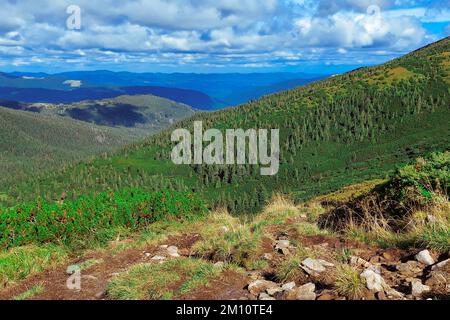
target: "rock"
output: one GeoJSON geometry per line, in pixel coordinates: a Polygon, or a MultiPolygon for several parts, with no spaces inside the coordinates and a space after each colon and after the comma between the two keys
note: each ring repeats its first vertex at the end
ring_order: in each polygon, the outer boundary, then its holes
{"type": "Polygon", "coordinates": [[[292,290],[293,291],[295,292],[295,299],[298,300],[314,300],[316,299],[315,288],[315,284],[313,283],[309,283],[292,290]]]}
{"type": "Polygon", "coordinates": [[[270,288],[275,288],[279,286],[275,283],[270,281],[264,280],[255,280],[248,285],[248,291],[255,296],[258,296],[261,292],[265,292],[266,290],[270,288]]]}
{"type": "Polygon", "coordinates": [[[277,300],[269,295],[269,294],[263,292],[261,293],[260,294],[258,298],[260,300],[277,300]]]}
{"type": "Polygon", "coordinates": [[[143,254],[147,257],[150,257],[151,255],[151,253],[144,252],[146,253],[143,254]]]}
{"type": "Polygon", "coordinates": [[[214,262],[214,267],[217,268],[222,268],[224,266],[224,262],[223,261],[219,261],[215,263],[214,262]]]}
{"type": "MultiPolygon", "coordinates": [[[[433,272],[434,270],[438,270],[443,269],[449,266],[450,268],[450,259],[446,259],[446,260],[440,262],[433,266],[432,268],[433,272]]],[[[450,273],[450,270],[449,271],[450,273]]]]}
{"type": "Polygon", "coordinates": [[[311,275],[316,275],[321,273],[325,271],[326,269],[324,265],[318,260],[310,258],[304,259],[301,263],[300,267],[306,272],[311,275]]]}
{"type": "Polygon", "coordinates": [[[415,261],[408,261],[405,263],[401,263],[396,266],[396,268],[400,273],[402,275],[405,277],[414,277],[419,276],[423,274],[423,270],[422,266],[419,262],[415,261]]]}
{"type": "Polygon", "coordinates": [[[368,268],[371,266],[371,263],[361,258],[355,256],[351,256],[350,259],[350,264],[354,266],[368,268]]]}
{"type": "Polygon", "coordinates": [[[271,296],[275,296],[278,292],[279,293],[283,292],[283,289],[279,287],[271,287],[266,290],[267,294],[271,296]]]}
{"type": "Polygon", "coordinates": [[[411,288],[412,294],[414,297],[418,297],[422,296],[422,294],[431,290],[431,289],[429,286],[425,285],[422,284],[421,280],[417,279],[413,279],[413,280],[411,283],[411,288]]]}
{"type": "Polygon", "coordinates": [[[283,254],[285,255],[289,255],[290,253],[289,249],[290,245],[290,241],[288,240],[279,240],[276,242],[275,249],[277,250],[283,254]]]}
{"type": "Polygon", "coordinates": [[[162,261],[166,259],[164,256],[156,255],[152,257],[151,260],[158,261],[162,261]]]}
{"type": "Polygon", "coordinates": [[[325,267],[334,267],[334,264],[321,259],[316,260],[323,265],[325,267]]]}
{"type": "Polygon", "coordinates": [[[388,252],[383,252],[382,256],[384,259],[389,261],[393,260],[393,256],[388,252]]]}
{"type": "Polygon", "coordinates": [[[367,269],[360,275],[362,278],[366,280],[366,285],[368,289],[372,292],[379,292],[384,291],[384,290],[387,286],[384,280],[381,276],[381,275],[373,271],[374,270],[367,269]]]}
{"type": "Polygon", "coordinates": [[[290,282],[285,284],[280,288],[284,291],[290,290],[294,289],[296,285],[295,282],[290,282]]]}
{"type": "Polygon", "coordinates": [[[393,299],[403,299],[404,297],[404,295],[396,290],[391,288],[392,289],[387,290],[386,293],[387,297],[393,299]]]}
{"type": "Polygon", "coordinates": [[[168,245],[161,245],[158,247],[162,250],[164,250],[168,248],[168,245]]]}
{"type": "Polygon", "coordinates": [[[289,248],[290,246],[290,241],[288,240],[279,240],[276,242],[275,249],[289,248]]]}
{"type": "Polygon", "coordinates": [[[381,265],[377,264],[378,265],[371,265],[368,269],[373,271],[378,274],[381,274],[381,265]]]}
{"type": "Polygon", "coordinates": [[[420,252],[415,256],[416,260],[428,266],[433,265],[435,262],[433,258],[431,256],[429,251],[428,250],[424,250],[420,252]]]}
{"type": "Polygon", "coordinates": [[[180,257],[179,253],[178,252],[178,248],[175,246],[169,246],[167,249],[167,253],[172,257],[180,257]]]}

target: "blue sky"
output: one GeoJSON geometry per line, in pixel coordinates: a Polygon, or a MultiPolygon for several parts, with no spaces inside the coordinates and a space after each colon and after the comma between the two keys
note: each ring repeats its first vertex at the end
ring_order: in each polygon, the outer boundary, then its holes
{"type": "Polygon", "coordinates": [[[426,0],[177,0],[132,0],[128,1],[110,0],[0,0],[0,71],[39,71],[52,73],[73,70],[93,70],[104,69],[116,71],[157,72],[254,72],[280,71],[320,73],[338,73],[360,66],[380,63],[450,35],[450,1],[426,0]],[[77,5],[81,10],[81,30],[68,29],[66,22],[69,17],[66,9],[71,5],[77,5]]]}

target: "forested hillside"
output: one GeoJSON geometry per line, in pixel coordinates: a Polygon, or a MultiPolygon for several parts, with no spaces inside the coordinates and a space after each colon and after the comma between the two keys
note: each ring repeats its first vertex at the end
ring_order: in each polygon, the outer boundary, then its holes
{"type": "Polygon", "coordinates": [[[87,100],[75,103],[65,104],[49,104],[45,103],[29,104],[21,104],[22,109],[48,114],[52,114],[64,116],[83,121],[111,127],[123,127],[141,129],[145,130],[149,133],[153,133],[166,127],[175,122],[193,115],[195,111],[192,107],[163,98],[150,95],[136,95],[130,96],[126,95],[110,99],[96,100],[87,100]]]}
{"type": "MultiPolygon", "coordinates": [[[[87,157],[114,150],[144,136],[126,129],[119,129],[93,125],[67,118],[17,110],[12,110],[0,107],[0,185],[5,186],[14,185],[16,181],[26,179],[52,168],[57,168],[71,161],[80,160],[87,157]]],[[[5,194],[0,192],[1,201],[17,201],[5,194]]]]}
{"type": "Polygon", "coordinates": [[[260,207],[274,191],[289,193],[297,200],[332,191],[349,184],[367,179],[383,177],[398,165],[427,152],[448,149],[450,145],[449,111],[450,91],[450,39],[446,39],[380,66],[361,69],[342,75],[267,97],[236,108],[208,114],[198,114],[142,142],[129,146],[118,154],[71,166],[38,179],[33,177],[9,186],[3,190],[9,198],[19,201],[40,195],[51,199],[63,191],[74,197],[80,194],[93,193],[108,189],[118,190],[124,187],[137,187],[150,191],[167,187],[179,190],[190,190],[200,193],[213,206],[226,206],[232,212],[250,212],[260,207]],[[280,129],[281,160],[279,173],[275,176],[260,176],[258,167],[251,166],[175,166],[170,159],[171,148],[170,135],[175,127],[192,128],[193,120],[202,120],[204,128],[255,128],[280,129]]]}

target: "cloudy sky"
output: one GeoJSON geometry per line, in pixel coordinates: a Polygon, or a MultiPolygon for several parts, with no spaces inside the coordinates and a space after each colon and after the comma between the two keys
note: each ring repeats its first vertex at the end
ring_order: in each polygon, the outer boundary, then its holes
{"type": "Polygon", "coordinates": [[[69,70],[93,70],[100,69],[148,72],[212,72],[299,71],[321,73],[336,73],[359,66],[380,63],[442,38],[450,34],[450,0],[223,0],[40,0],[0,0],[0,71],[34,71],[55,72],[69,70]],[[71,4],[80,7],[81,29],[77,28],[77,14],[72,15],[71,4]]]}

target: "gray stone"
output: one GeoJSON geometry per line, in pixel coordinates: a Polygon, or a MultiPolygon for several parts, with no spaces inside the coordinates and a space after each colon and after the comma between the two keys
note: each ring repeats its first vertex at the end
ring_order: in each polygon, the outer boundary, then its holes
{"type": "Polygon", "coordinates": [[[248,291],[255,296],[258,296],[261,292],[265,292],[267,289],[272,288],[278,287],[279,286],[275,283],[270,281],[264,280],[255,280],[248,285],[248,291]]]}
{"type": "Polygon", "coordinates": [[[423,293],[428,292],[432,289],[429,286],[425,285],[422,284],[421,280],[417,279],[413,279],[411,283],[411,288],[412,294],[414,297],[418,297],[422,296],[423,293]]]}
{"type": "Polygon", "coordinates": [[[276,242],[275,249],[289,248],[290,244],[290,241],[288,240],[279,240],[276,242]]]}
{"type": "Polygon", "coordinates": [[[152,257],[151,260],[158,261],[162,261],[166,259],[164,256],[156,255],[152,257]]]}
{"type": "Polygon", "coordinates": [[[440,262],[433,266],[432,268],[433,272],[435,270],[443,269],[447,267],[448,266],[450,266],[449,261],[450,263],[450,259],[446,259],[446,260],[440,262]]]}
{"type": "Polygon", "coordinates": [[[268,295],[273,296],[277,294],[278,293],[283,292],[283,289],[279,287],[270,287],[272,288],[268,288],[266,291],[268,295]]]}
{"type": "Polygon", "coordinates": [[[361,278],[365,279],[367,288],[372,292],[379,292],[384,291],[384,290],[387,286],[384,280],[381,276],[381,275],[377,273],[370,269],[368,269],[361,273],[361,278]]]}
{"type": "Polygon", "coordinates": [[[371,266],[371,263],[361,258],[355,256],[351,256],[350,259],[350,264],[354,266],[368,268],[371,266]]]}
{"type": "Polygon", "coordinates": [[[433,258],[431,256],[429,251],[428,250],[424,250],[420,252],[415,256],[416,260],[428,266],[433,265],[435,262],[433,258]]]}
{"type": "Polygon", "coordinates": [[[178,252],[178,248],[175,246],[169,246],[167,249],[167,253],[172,257],[180,257],[179,253],[178,252]]]}
{"type": "Polygon", "coordinates": [[[315,288],[315,284],[313,283],[310,283],[303,285],[295,289],[292,290],[295,291],[295,296],[296,300],[314,300],[316,299],[315,288]]]}
{"type": "Polygon", "coordinates": [[[419,262],[415,261],[408,261],[405,263],[401,263],[396,266],[396,268],[400,273],[402,275],[406,277],[414,277],[422,275],[423,271],[422,265],[419,262]]]}
{"type": "Polygon", "coordinates": [[[321,259],[316,260],[318,261],[325,267],[334,267],[334,264],[321,259]]]}
{"type": "Polygon", "coordinates": [[[269,295],[269,294],[263,292],[261,293],[260,294],[258,298],[260,300],[277,300],[269,295]]]}
{"type": "Polygon", "coordinates": [[[285,284],[280,288],[284,291],[290,290],[294,289],[296,285],[295,282],[290,282],[285,284]]]}
{"type": "Polygon", "coordinates": [[[334,266],[333,264],[323,260],[319,259],[320,260],[309,258],[305,259],[301,263],[300,267],[306,272],[311,275],[317,275],[325,271],[326,267],[330,267],[334,266]]]}
{"type": "Polygon", "coordinates": [[[391,288],[392,289],[387,290],[386,293],[386,294],[388,298],[397,299],[404,299],[404,294],[401,293],[396,290],[391,288]]]}

